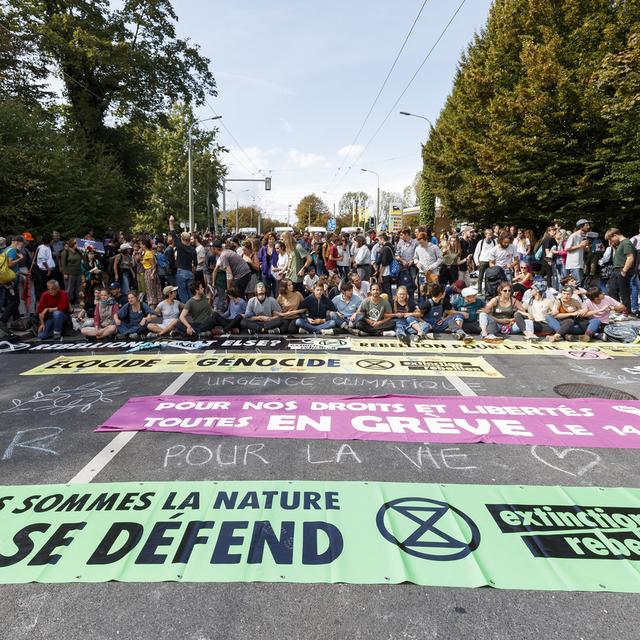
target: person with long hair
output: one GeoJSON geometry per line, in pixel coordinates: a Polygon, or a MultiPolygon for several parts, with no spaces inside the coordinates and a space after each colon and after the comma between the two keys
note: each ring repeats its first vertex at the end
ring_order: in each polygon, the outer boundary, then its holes
{"type": "Polygon", "coordinates": [[[92,317],[95,306],[95,301],[96,293],[103,284],[103,276],[102,267],[99,259],[92,246],[87,246],[81,264],[81,268],[84,281],[84,294],[85,310],[88,316],[92,317]]]}
{"type": "Polygon", "coordinates": [[[276,280],[273,273],[273,269],[278,265],[278,252],[276,248],[275,238],[274,234],[270,233],[265,235],[262,245],[258,252],[258,259],[260,266],[263,281],[267,286],[267,294],[275,297],[277,291],[276,280]]]}
{"type": "Polygon", "coordinates": [[[180,313],[184,305],[177,300],[178,287],[169,285],[164,288],[163,293],[164,298],[158,305],[155,310],[155,315],[162,318],[161,322],[156,321],[150,322],[148,326],[149,331],[161,336],[169,334],[176,328],[179,320],[180,313]]]}
{"type": "Polygon", "coordinates": [[[145,293],[147,302],[150,307],[156,307],[162,298],[162,296],[155,254],[152,248],[151,239],[145,238],[140,242],[143,249],[142,257],[140,263],[143,270],[145,286],[145,293]]]}
{"type": "Polygon", "coordinates": [[[458,276],[459,272],[458,268],[463,261],[461,259],[461,251],[460,242],[457,236],[451,234],[446,242],[442,243],[442,264],[440,270],[439,280],[442,285],[452,284],[459,279],[458,276]]]}
{"type": "Polygon", "coordinates": [[[103,288],[99,290],[99,300],[95,307],[93,315],[94,326],[86,327],[81,328],[81,332],[84,336],[99,339],[105,339],[117,334],[117,314],[119,310],[118,304],[113,300],[108,289],[103,288]]]}
{"type": "Polygon", "coordinates": [[[301,293],[295,289],[294,284],[288,279],[283,279],[280,283],[277,301],[282,310],[278,315],[287,323],[283,322],[281,330],[283,333],[290,334],[298,333],[298,328],[295,321],[306,312],[300,306],[304,299],[301,293]]]}
{"type": "Polygon", "coordinates": [[[289,258],[289,262],[285,276],[294,284],[294,288],[302,294],[305,295],[303,280],[305,274],[305,270],[312,262],[312,256],[304,247],[295,241],[291,232],[287,231],[282,234],[282,240],[289,258]]]}
{"type": "Polygon", "coordinates": [[[512,285],[507,281],[502,281],[498,287],[498,295],[488,301],[480,315],[479,320],[483,340],[487,342],[500,342],[502,339],[495,334],[515,334],[520,333],[520,329],[516,323],[515,318],[517,311],[526,314],[526,310],[522,304],[514,297],[512,285]]]}

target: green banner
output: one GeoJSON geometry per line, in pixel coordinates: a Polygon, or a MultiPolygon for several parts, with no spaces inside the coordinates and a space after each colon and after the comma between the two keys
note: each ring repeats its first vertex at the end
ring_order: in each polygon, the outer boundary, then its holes
{"type": "Polygon", "coordinates": [[[0,491],[0,583],[134,581],[138,582],[169,581],[215,582],[236,581],[382,583],[412,582],[420,585],[555,590],[640,592],[640,490],[525,486],[436,485],[407,483],[247,481],[243,482],[168,482],[2,487],[0,491]]]}

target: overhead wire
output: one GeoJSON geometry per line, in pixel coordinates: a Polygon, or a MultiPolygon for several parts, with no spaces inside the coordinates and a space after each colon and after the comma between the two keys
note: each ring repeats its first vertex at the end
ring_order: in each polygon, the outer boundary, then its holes
{"type": "MultiPolygon", "coordinates": [[[[429,0],[424,0],[409,30],[406,35],[402,44],[396,55],[394,60],[375,97],[353,141],[350,146],[353,148],[356,144],[383,92],[412,33],[425,7],[429,0]]],[[[335,179],[338,175],[342,167],[338,168],[327,188],[331,187],[335,179]]],[[[345,158],[344,164],[349,164],[349,157],[351,150],[345,158]]]]}
{"type": "Polygon", "coordinates": [[[467,0],[462,0],[421,63],[401,93],[393,104],[389,111],[376,130],[347,171],[341,178],[342,181],[350,172],[353,165],[357,164],[372,143],[380,132],[394,111],[401,100],[409,89],[437,46],[440,42],[459,13],[467,0]]]}

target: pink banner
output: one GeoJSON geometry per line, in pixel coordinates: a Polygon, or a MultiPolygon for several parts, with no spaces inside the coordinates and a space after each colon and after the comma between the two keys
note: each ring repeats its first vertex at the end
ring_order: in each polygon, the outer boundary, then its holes
{"type": "Polygon", "coordinates": [[[132,398],[96,431],[162,431],[263,438],[287,438],[449,443],[494,443],[593,447],[598,448],[640,448],[640,401],[618,402],[598,399],[570,400],[551,398],[485,397],[428,397],[390,395],[374,397],[351,397],[335,396],[294,398],[290,396],[254,396],[250,398],[222,396],[153,396],[132,398]]]}

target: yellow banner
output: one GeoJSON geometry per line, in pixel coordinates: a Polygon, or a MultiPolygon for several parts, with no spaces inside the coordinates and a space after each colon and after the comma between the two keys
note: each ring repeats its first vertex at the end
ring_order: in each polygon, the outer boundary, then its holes
{"type": "Polygon", "coordinates": [[[389,353],[414,352],[430,354],[505,355],[564,355],[568,352],[599,352],[609,356],[635,356],[640,355],[640,344],[608,343],[593,343],[557,342],[552,344],[547,342],[533,343],[506,340],[502,343],[496,344],[485,343],[479,340],[467,345],[459,341],[454,341],[447,339],[420,342],[408,347],[395,338],[384,340],[351,338],[351,350],[357,352],[365,352],[380,351],[389,353]]]}
{"type": "Polygon", "coordinates": [[[453,374],[457,376],[499,378],[504,377],[482,358],[415,356],[393,356],[379,357],[338,353],[322,354],[285,354],[281,352],[251,355],[239,354],[217,354],[213,355],[191,354],[133,355],[63,356],[21,374],[29,375],[156,373],[210,372],[227,373],[331,373],[386,376],[429,376],[453,374]]]}

